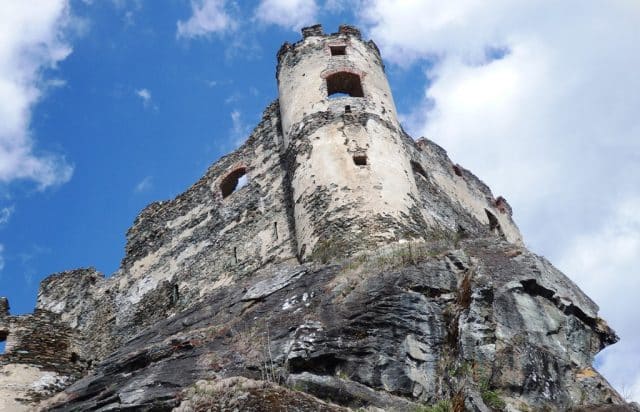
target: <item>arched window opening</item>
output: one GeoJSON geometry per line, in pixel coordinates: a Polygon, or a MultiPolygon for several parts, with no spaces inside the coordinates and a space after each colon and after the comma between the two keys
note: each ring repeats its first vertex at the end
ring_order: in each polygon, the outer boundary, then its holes
{"type": "Polygon", "coordinates": [[[348,72],[339,72],[331,75],[326,78],[327,84],[327,92],[329,97],[334,98],[346,96],[355,97],[364,97],[360,76],[356,74],[348,72]]]}
{"type": "Polygon", "coordinates": [[[330,51],[332,56],[345,55],[346,55],[346,45],[332,45],[334,46],[330,46],[330,51]]]}
{"type": "Polygon", "coordinates": [[[489,221],[489,228],[491,232],[496,234],[503,238],[505,237],[504,233],[498,220],[494,214],[489,211],[490,210],[485,209],[485,211],[489,221]]]}
{"type": "Polygon", "coordinates": [[[220,190],[223,198],[227,197],[247,184],[248,182],[246,174],[246,168],[242,167],[244,168],[239,168],[233,171],[226,176],[220,184],[220,190]]]}
{"type": "Polygon", "coordinates": [[[427,174],[423,167],[418,163],[414,161],[411,161],[411,164],[414,174],[418,174],[424,178],[427,179],[427,174]]]}

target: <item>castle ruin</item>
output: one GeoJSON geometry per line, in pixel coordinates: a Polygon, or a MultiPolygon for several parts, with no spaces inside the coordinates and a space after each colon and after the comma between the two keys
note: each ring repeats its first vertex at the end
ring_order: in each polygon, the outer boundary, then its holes
{"type": "Polygon", "coordinates": [[[198,381],[236,377],[302,386],[322,408],[371,406],[409,410],[415,405],[458,396],[466,407],[488,411],[481,384],[503,392],[506,406],[553,407],[625,402],[591,366],[594,354],[618,338],[597,315],[597,306],[547,261],[525,250],[509,204],[463,167],[452,163],[443,149],[425,138],[414,140],[401,127],[378,47],[352,26],[341,26],[337,33],[325,34],[318,25],[302,29],[303,38],[294,44],[285,43],[277,54],[278,99],[267,107],[259,124],[241,147],[215,162],[198,182],[173,200],[153,203],[142,211],[127,233],[126,253],[117,272],[106,278],[92,268],[61,272],[42,280],[34,314],[11,316],[7,299],[0,300],[0,340],[6,340],[5,354],[0,356],[0,410],[26,410],[36,405],[53,410],[168,410],[181,404],[178,394],[198,381]],[[467,370],[468,388],[450,370],[467,370]],[[268,369],[264,356],[252,343],[269,349],[268,369]]]}

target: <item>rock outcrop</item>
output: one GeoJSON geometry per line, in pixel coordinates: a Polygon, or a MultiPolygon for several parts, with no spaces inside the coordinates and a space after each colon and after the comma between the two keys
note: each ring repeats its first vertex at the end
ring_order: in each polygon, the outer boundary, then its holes
{"type": "Polygon", "coordinates": [[[594,355],[619,339],[598,315],[598,306],[546,260],[526,250],[506,199],[494,196],[481,180],[449,159],[443,149],[425,138],[414,141],[398,124],[377,46],[363,42],[356,28],[346,26],[327,36],[318,25],[304,30],[304,39],[293,45],[285,44],[277,56],[281,98],[266,109],[262,120],[243,146],[216,162],[197,183],[173,200],[151,204],[142,211],[127,234],[126,252],[118,271],[108,278],[89,267],[48,276],[41,284],[34,314],[11,317],[6,299],[0,301],[0,339],[8,342],[0,361],[0,409],[15,410],[200,410],[439,410],[633,410],[592,366],[594,355]],[[329,101],[332,88],[344,89],[352,95],[329,101]],[[306,81],[321,84],[319,95],[314,88],[297,91],[306,81]]]}

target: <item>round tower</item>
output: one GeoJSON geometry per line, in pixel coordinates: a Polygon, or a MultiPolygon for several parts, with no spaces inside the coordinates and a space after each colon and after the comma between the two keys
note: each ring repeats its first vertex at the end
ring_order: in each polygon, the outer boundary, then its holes
{"type": "Polygon", "coordinates": [[[298,251],[301,258],[341,255],[404,238],[419,236],[422,216],[416,209],[417,196],[404,134],[397,119],[395,106],[378,47],[371,41],[363,41],[358,30],[350,26],[340,26],[338,33],[324,34],[320,25],[303,29],[303,39],[292,45],[286,42],[279,51],[277,74],[284,148],[289,169],[298,251]]]}

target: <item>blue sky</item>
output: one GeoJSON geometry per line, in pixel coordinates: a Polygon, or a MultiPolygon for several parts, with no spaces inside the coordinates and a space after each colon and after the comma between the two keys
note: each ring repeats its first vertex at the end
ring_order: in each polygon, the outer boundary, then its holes
{"type": "Polygon", "coordinates": [[[107,275],[115,272],[123,255],[126,231],[145,204],[174,197],[195,182],[211,163],[240,144],[258,121],[264,107],[276,97],[275,54],[283,41],[298,41],[300,26],[321,21],[327,31],[335,31],[342,21],[359,25],[381,48],[401,120],[413,137],[427,136],[447,149],[453,160],[470,169],[510,202],[528,246],[564,270],[600,305],[602,314],[624,339],[598,358],[599,369],[622,391],[640,401],[640,333],[635,326],[640,312],[635,303],[640,277],[635,263],[640,253],[640,115],[640,58],[636,44],[640,34],[640,4],[628,0],[543,2],[392,0],[170,0],[156,3],[149,0],[26,0],[0,3],[0,167],[0,295],[9,296],[13,314],[32,311],[39,281],[50,273],[82,266],[94,266],[107,275]]]}

